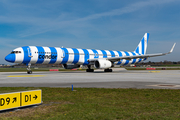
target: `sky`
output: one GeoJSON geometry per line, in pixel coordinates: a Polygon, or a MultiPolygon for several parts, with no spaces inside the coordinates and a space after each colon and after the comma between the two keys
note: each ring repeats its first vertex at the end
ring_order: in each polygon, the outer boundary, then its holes
{"type": "Polygon", "coordinates": [[[134,51],[145,33],[148,32],[150,35],[148,43],[147,54],[156,53],[165,53],[170,50],[174,43],[176,43],[173,53],[165,56],[150,58],[146,61],[153,61],[157,62],[166,60],[171,61],[180,61],[180,53],[179,55],[180,47],[180,1],[178,0],[52,0],[0,0],[0,64],[10,64],[4,60],[5,56],[11,52],[14,48],[25,46],[39,46],[60,47],[92,49],[114,50],[125,51],[134,51]]]}

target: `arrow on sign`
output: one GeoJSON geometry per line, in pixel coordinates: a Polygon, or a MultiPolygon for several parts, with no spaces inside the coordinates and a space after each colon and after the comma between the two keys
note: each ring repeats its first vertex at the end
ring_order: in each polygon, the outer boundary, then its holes
{"type": "Polygon", "coordinates": [[[17,100],[16,96],[14,99],[13,97],[13,102],[12,103],[16,102],[17,100]]]}
{"type": "Polygon", "coordinates": [[[37,99],[37,95],[36,95],[32,98],[35,98],[35,101],[37,99]]]}

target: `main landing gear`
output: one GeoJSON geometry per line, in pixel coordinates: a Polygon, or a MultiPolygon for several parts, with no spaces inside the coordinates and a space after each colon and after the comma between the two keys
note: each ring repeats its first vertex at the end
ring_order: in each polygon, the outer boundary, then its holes
{"type": "Polygon", "coordinates": [[[32,72],[30,68],[31,64],[29,63],[27,66],[27,74],[32,74],[32,72]]]}
{"type": "Polygon", "coordinates": [[[112,69],[111,69],[107,68],[109,69],[104,69],[104,72],[112,72],[112,69]]]}
{"type": "Polygon", "coordinates": [[[86,72],[94,72],[94,69],[91,69],[91,65],[88,65],[88,69],[86,69],[86,72]]]}

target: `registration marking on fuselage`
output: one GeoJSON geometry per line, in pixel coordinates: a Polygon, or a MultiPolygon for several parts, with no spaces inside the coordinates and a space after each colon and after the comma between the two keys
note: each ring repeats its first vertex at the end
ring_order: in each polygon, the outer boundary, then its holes
{"type": "Polygon", "coordinates": [[[9,75],[11,76],[6,76],[9,77],[44,77],[46,75],[9,75]]]}

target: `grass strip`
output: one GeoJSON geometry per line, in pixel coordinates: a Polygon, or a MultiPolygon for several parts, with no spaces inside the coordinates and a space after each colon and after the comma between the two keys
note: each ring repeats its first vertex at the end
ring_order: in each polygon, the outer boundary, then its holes
{"type": "MultiPolygon", "coordinates": [[[[38,89],[42,89],[43,97],[43,104],[35,108],[22,109],[18,111],[13,111],[4,113],[0,113],[0,119],[16,119],[20,120],[29,119],[35,119],[39,120],[44,119],[59,119],[72,120],[70,119],[79,120],[83,120],[90,119],[92,120],[101,119],[105,120],[110,119],[180,119],[180,90],[164,89],[116,89],[94,88],[75,88],[76,91],[73,91],[69,88],[36,88],[38,89]]],[[[4,87],[0,89],[0,91],[17,90],[24,90],[37,89],[35,88],[8,88],[4,87]]]]}
{"type": "MultiPolygon", "coordinates": [[[[27,69],[25,68],[0,68],[0,72],[27,72],[27,69]]],[[[40,68],[36,69],[32,68],[30,69],[34,72],[35,71],[49,71],[51,69],[57,69],[59,68],[40,68]]],[[[70,69],[61,69],[63,68],[59,69],[60,72],[61,71],[73,71],[70,69]]],[[[86,69],[77,69],[77,71],[83,71],[86,69]]]]}

